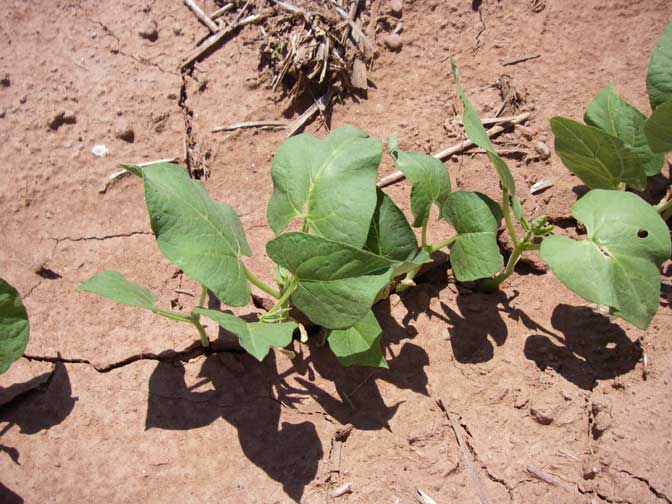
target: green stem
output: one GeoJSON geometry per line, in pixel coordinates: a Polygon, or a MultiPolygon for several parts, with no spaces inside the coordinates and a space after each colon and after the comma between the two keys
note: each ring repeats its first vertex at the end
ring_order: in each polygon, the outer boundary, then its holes
{"type": "Polygon", "coordinates": [[[505,270],[500,273],[492,279],[488,279],[483,282],[484,288],[488,290],[495,290],[507,279],[511,276],[514,271],[514,269],[523,252],[527,250],[533,245],[528,242],[531,235],[531,231],[528,231],[523,240],[517,243],[507,263],[505,270]]]}
{"type": "Polygon", "coordinates": [[[188,316],[183,315],[170,311],[169,311],[156,308],[151,311],[156,314],[165,318],[177,321],[184,322],[192,323],[192,319],[188,316]]]}
{"type": "Polygon", "coordinates": [[[202,286],[202,288],[199,300],[198,306],[200,307],[204,307],[205,300],[207,295],[207,288],[204,286],[202,286]]]}
{"type": "Polygon", "coordinates": [[[429,250],[430,253],[433,253],[439,250],[452,244],[453,243],[457,240],[459,235],[455,235],[436,245],[430,247],[429,250]]]}
{"type": "Polygon", "coordinates": [[[277,299],[281,297],[281,293],[269,286],[254,275],[243,265],[244,274],[247,280],[264,292],[277,299]]]}
{"type": "Polygon", "coordinates": [[[668,189],[667,193],[655,207],[658,213],[662,215],[669,209],[672,208],[672,189],[668,189]]]}
{"type": "Polygon", "coordinates": [[[421,231],[421,246],[423,249],[428,247],[427,240],[427,230],[429,217],[427,217],[423,223],[421,231]]]}
{"type": "Polygon", "coordinates": [[[282,294],[278,299],[274,306],[264,315],[264,319],[276,314],[280,309],[285,308],[288,301],[291,295],[295,290],[297,286],[298,282],[297,278],[293,277],[287,287],[282,294]]]}
{"type": "Polygon", "coordinates": [[[204,348],[210,348],[210,343],[208,338],[202,325],[201,324],[199,319],[200,317],[196,314],[194,318],[191,321],[196,328],[199,334],[201,346],[204,348]]]}
{"type": "Polygon", "coordinates": [[[520,243],[513,222],[511,215],[509,196],[509,192],[507,189],[503,189],[503,194],[502,209],[507,229],[512,239],[514,246],[518,247],[520,243]]]}

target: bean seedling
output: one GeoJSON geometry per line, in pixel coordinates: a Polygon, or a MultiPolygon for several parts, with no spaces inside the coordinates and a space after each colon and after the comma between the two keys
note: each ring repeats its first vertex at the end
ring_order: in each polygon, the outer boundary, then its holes
{"type": "Polygon", "coordinates": [[[187,314],[160,309],[154,294],[114,272],[99,273],[78,288],[127,305],[145,308],[158,315],[194,325],[205,348],[209,343],[199,317],[206,316],[239,337],[241,346],[260,361],[273,348],[286,347],[300,326],[292,317],[292,309],[302,312],[312,323],[325,329],[328,345],[342,364],[387,367],[380,345],[381,329],[370,307],[389,293],[394,285],[399,291],[414,285],[414,277],[437,249],[450,248],[450,264],[458,281],[480,281],[484,289],[495,289],[510,276],[523,252],[538,250],[560,280],[569,288],[591,302],[609,306],[613,314],[646,329],[658,307],[660,265],[670,256],[670,236],[662,216],[670,210],[669,200],[654,207],[623,188],[643,189],[648,175],[658,173],[664,160],[659,152],[670,148],[670,115],[667,110],[672,94],[670,43],[672,32],[669,25],[652,58],[649,73],[649,94],[656,111],[648,120],[608,88],[600,93],[586,111],[586,126],[564,118],[554,118],[551,123],[556,136],[556,149],[564,163],[592,189],[573,206],[572,213],[587,229],[587,240],[574,240],[564,236],[550,236],[554,230],[543,214],[530,220],[525,217],[510,169],[496,151],[464,91],[454,61],[451,68],[464,109],[463,124],[468,137],[486,152],[501,182],[502,192],[499,203],[478,192],[452,191],[450,178],[443,163],[428,155],[400,150],[394,135],[386,148],[411,185],[410,207],[413,218],[412,226],[391,198],[375,186],[382,153],[381,141],[353,127],[339,127],[321,140],[307,133],[285,140],[272,160],[273,193],[267,209],[267,221],[277,236],[266,244],[266,254],[275,264],[275,288],[251,274],[241,258],[252,255],[238,217],[228,204],[211,200],[200,181],[191,179],[186,170],[175,164],[161,163],[146,167],[124,166],[142,179],[151,226],[162,254],[202,285],[199,305],[187,314]],[[248,304],[251,284],[275,299],[275,304],[255,322],[248,322],[229,313],[203,307],[208,289],[225,305],[236,307],[248,304]],[[433,205],[456,232],[437,244],[427,243],[430,211],[433,205]],[[514,246],[505,264],[496,239],[502,220],[514,246]],[[285,230],[298,219],[301,231],[285,230]],[[420,243],[411,227],[420,228],[420,243]]]}

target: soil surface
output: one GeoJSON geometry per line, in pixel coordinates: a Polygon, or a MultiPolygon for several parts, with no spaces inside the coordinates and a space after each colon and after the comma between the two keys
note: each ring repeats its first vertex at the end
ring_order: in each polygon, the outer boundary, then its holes
{"type": "MultiPolygon", "coordinates": [[[[4,0],[0,28],[0,77],[8,76],[0,88],[0,275],[19,289],[30,315],[31,335],[26,355],[53,358],[54,363],[22,357],[0,380],[0,502],[79,502],[412,503],[418,487],[438,503],[477,502],[481,494],[492,503],[669,503],[672,499],[672,414],[671,265],[664,266],[662,306],[646,333],[602,314],[566,289],[534,259],[523,262],[499,293],[486,295],[456,283],[445,265],[422,277],[416,287],[376,306],[390,369],[341,368],[327,348],[295,343],[296,359],[275,352],[260,363],[244,353],[225,351],[180,362],[173,351],[188,348],[198,336],[189,328],[73,290],[97,271],[112,269],[156,292],[164,307],[191,310],[198,287],[160,255],[149,226],[140,180],[126,176],[100,192],[118,163],[184,157],[188,145],[191,167],[206,171],[206,190],[238,211],[254,254],[245,264],[263,279],[272,280],[272,265],[263,251],[272,234],[264,213],[271,193],[270,161],[286,134],[282,129],[211,133],[214,127],[243,121],[295,119],[311,101],[291,107],[259,69],[260,26],[246,26],[184,75],[177,66],[209,32],[179,0],[102,2],[70,0],[40,1],[4,0]],[[349,482],[352,492],[333,498],[333,490],[349,482]],[[90,153],[100,143],[110,151],[103,159],[90,153]],[[337,434],[349,424],[354,428],[345,441],[337,434]]],[[[668,0],[482,0],[403,0],[401,50],[389,51],[378,32],[368,95],[335,99],[325,119],[330,128],[350,124],[384,139],[396,132],[401,149],[434,152],[464,140],[454,122],[462,111],[450,76],[449,55],[455,55],[468,93],[482,116],[496,115],[508,88],[520,102],[505,106],[504,115],[531,110],[530,131],[500,135],[496,143],[506,154],[528,214],[547,213],[566,233],[576,232],[568,210],[584,189],[554,155],[544,161],[533,147],[538,141],[553,146],[548,119],[557,114],[579,119],[590,98],[610,81],[632,103],[648,113],[645,79],[648,56],[672,13],[668,0]],[[533,196],[528,188],[539,179],[551,179],[553,187],[533,196]],[[539,55],[533,59],[504,67],[507,60],[539,55]]],[[[484,155],[470,151],[445,161],[455,187],[499,196],[495,174],[484,155]]],[[[402,181],[386,191],[408,212],[409,185],[402,181]]],[[[670,179],[669,162],[646,196],[658,196],[670,179]]],[[[305,130],[324,137],[327,127],[318,117],[305,130]]],[[[435,223],[429,232],[436,241],[448,235],[446,224],[435,223]]],[[[232,340],[212,326],[207,328],[211,339],[232,340]]],[[[391,160],[385,155],[380,175],[393,171],[391,160]]],[[[198,2],[208,13],[218,8],[211,0],[198,2]]],[[[389,0],[380,0],[380,12],[385,14],[389,0]]],[[[252,303],[237,313],[257,312],[252,303]]]]}

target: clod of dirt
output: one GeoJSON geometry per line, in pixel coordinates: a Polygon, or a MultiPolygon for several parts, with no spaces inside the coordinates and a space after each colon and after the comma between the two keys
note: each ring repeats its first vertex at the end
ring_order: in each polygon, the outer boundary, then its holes
{"type": "Polygon", "coordinates": [[[556,399],[554,395],[547,394],[536,397],[530,405],[530,414],[534,421],[541,425],[550,425],[555,419],[558,413],[558,408],[556,399]]]}
{"type": "Polygon", "coordinates": [[[135,134],[134,130],[125,118],[120,117],[115,120],[113,132],[115,137],[125,141],[129,143],[133,143],[135,138],[135,134]]]}
{"type": "Polygon", "coordinates": [[[19,101],[21,105],[26,103],[28,98],[27,95],[22,95],[19,101]]]}
{"type": "Polygon", "coordinates": [[[592,407],[593,418],[592,431],[593,438],[597,439],[603,435],[612,425],[613,421],[611,413],[611,408],[609,404],[598,400],[593,402],[592,407]]]}
{"type": "Polygon", "coordinates": [[[11,82],[9,74],[6,73],[0,80],[0,85],[2,85],[4,87],[9,87],[11,84],[11,82]]]}
{"type": "Polygon", "coordinates": [[[542,160],[546,160],[550,158],[551,155],[549,147],[543,142],[539,141],[534,144],[534,148],[535,150],[542,160]]]}
{"type": "Polygon", "coordinates": [[[67,124],[76,124],[76,113],[69,111],[60,111],[49,121],[48,125],[51,130],[55,131],[59,129],[62,125],[67,124]]]}
{"type": "Polygon", "coordinates": [[[6,116],[6,112],[3,108],[1,111],[0,109],[0,119],[5,117],[6,116]]]}
{"type": "Polygon", "coordinates": [[[401,37],[398,33],[392,33],[385,36],[383,41],[386,46],[392,51],[398,52],[402,49],[403,43],[401,37]]]}
{"type": "Polygon", "coordinates": [[[388,8],[391,15],[397,16],[401,16],[402,15],[403,7],[403,0],[389,0],[388,4],[388,8]]]}
{"type": "Polygon", "coordinates": [[[533,273],[538,274],[544,273],[549,271],[549,267],[539,256],[537,252],[530,252],[521,256],[520,262],[529,266],[533,273]]]}
{"type": "Polygon", "coordinates": [[[150,41],[151,42],[155,42],[158,38],[158,30],[157,23],[153,20],[147,20],[140,28],[138,31],[138,34],[140,37],[150,41]]]}

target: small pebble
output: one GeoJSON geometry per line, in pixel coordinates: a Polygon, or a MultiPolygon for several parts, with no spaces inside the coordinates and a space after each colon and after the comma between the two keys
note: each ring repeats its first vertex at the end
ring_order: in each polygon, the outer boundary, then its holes
{"type": "Polygon", "coordinates": [[[109,152],[109,151],[105,145],[99,144],[100,145],[96,145],[92,148],[91,153],[95,156],[101,158],[106,157],[109,152]]]}
{"type": "Polygon", "coordinates": [[[152,42],[156,41],[158,38],[158,31],[156,22],[152,20],[148,20],[142,25],[138,31],[139,37],[143,38],[152,42]]]}
{"type": "Polygon", "coordinates": [[[0,119],[5,117],[6,115],[6,111],[4,109],[0,109],[0,119]]]}
{"type": "Polygon", "coordinates": [[[543,142],[539,141],[534,144],[534,148],[537,153],[538,153],[542,160],[546,160],[550,158],[551,153],[549,147],[543,142]]]}
{"type": "Polygon", "coordinates": [[[0,85],[2,85],[4,87],[9,87],[11,84],[11,82],[9,74],[6,73],[0,80],[0,85]]]}
{"type": "Polygon", "coordinates": [[[114,124],[114,136],[129,143],[133,143],[135,138],[135,134],[133,129],[125,118],[119,116],[114,124]]]}
{"type": "Polygon", "coordinates": [[[25,104],[26,103],[28,98],[27,95],[23,95],[20,99],[21,100],[19,100],[21,104],[25,104]]]}
{"type": "Polygon", "coordinates": [[[384,37],[384,43],[389,49],[393,51],[400,51],[403,45],[400,34],[395,33],[391,33],[384,37]]]}

